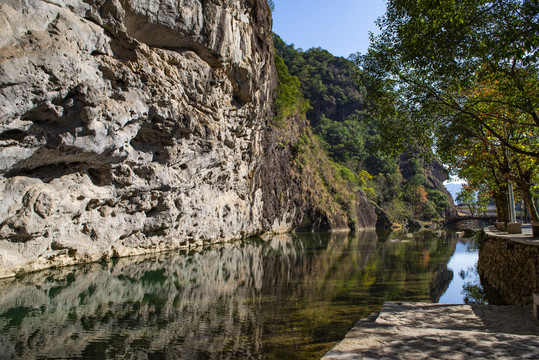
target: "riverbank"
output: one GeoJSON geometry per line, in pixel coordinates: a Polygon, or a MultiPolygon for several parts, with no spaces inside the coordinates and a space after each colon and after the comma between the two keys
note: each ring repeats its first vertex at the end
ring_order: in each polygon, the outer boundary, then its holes
{"type": "Polygon", "coordinates": [[[533,320],[531,307],[480,305],[458,305],[419,303],[386,302],[379,314],[373,314],[367,319],[361,320],[347,333],[346,337],[321,359],[326,360],[376,358],[409,359],[433,359],[512,358],[536,358],[539,353],[539,324],[533,320]]]}

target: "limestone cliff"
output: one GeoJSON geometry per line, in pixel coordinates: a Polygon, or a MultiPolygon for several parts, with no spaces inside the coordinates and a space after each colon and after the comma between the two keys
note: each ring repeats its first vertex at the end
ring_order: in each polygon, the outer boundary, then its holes
{"type": "Polygon", "coordinates": [[[308,207],[289,200],[290,194],[270,187],[263,177],[265,164],[272,163],[270,145],[262,139],[271,139],[272,100],[276,83],[271,32],[271,15],[265,0],[151,0],[4,0],[0,6],[0,208],[0,278],[43,268],[229,240],[274,230],[291,230],[310,213],[308,207]],[[278,212],[268,212],[264,199],[270,193],[285,199],[285,208],[278,212]]]}
{"type": "Polygon", "coordinates": [[[447,170],[444,168],[442,163],[434,156],[427,157],[429,154],[425,152],[428,160],[425,160],[419,151],[414,154],[401,154],[399,160],[399,167],[403,177],[407,182],[412,178],[415,173],[411,164],[411,159],[415,159],[420,162],[425,180],[425,185],[427,189],[437,190],[438,191],[445,195],[449,204],[444,210],[446,219],[449,219],[457,215],[457,209],[454,204],[452,196],[443,184],[449,178],[447,170]]]}

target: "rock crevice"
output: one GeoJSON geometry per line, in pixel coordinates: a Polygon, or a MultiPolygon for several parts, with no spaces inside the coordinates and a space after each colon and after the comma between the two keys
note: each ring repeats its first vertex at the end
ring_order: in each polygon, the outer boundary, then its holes
{"type": "MultiPolygon", "coordinates": [[[[277,81],[274,68],[270,10],[265,0],[236,1],[171,0],[151,1],[129,0],[26,0],[5,0],[0,6],[0,22],[4,30],[0,36],[0,255],[0,277],[51,267],[225,241],[275,230],[294,228],[293,222],[279,227],[265,210],[260,170],[272,155],[266,152],[262,141],[271,137],[272,100],[277,81]]],[[[310,211],[294,201],[285,201],[285,212],[310,211]]],[[[274,195],[297,199],[297,195],[284,192],[274,195]]]]}

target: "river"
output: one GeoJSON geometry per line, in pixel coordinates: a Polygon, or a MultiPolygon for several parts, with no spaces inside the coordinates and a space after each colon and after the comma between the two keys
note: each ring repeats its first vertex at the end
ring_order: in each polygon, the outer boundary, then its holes
{"type": "Polygon", "coordinates": [[[442,232],[396,233],[383,236],[374,232],[362,232],[356,235],[315,233],[274,236],[268,239],[251,239],[190,251],[175,251],[147,257],[125,258],[106,263],[98,263],[43,271],[13,279],[0,280],[0,359],[318,359],[346,334],[356,321],[379,309],[385,300],[462,302],[462,282],[470,277],[478,254],[459,233],[442,232]],[[463,253],[472,256],[455,257],[463,253]]]}

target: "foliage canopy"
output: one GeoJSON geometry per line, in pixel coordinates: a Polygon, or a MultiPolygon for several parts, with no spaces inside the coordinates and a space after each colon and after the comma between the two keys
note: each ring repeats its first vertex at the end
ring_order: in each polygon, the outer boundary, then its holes
{"type": "Polygon", "coordinates": [[[539,116],[537,112],[539,101],[538,51],[539,47],[539,3],[535,0],[450,0],[444,1],[422,0],[389,0],[386,14],[377,22],[383,33],[371,37],[371,46],[367,54],[359,57],[358,62],[363,71],[361,75],[363,84],[368,87],[371,104],[381,120],[382,127],[399,148],[405,146],[404,140],[416,139],[425,145],[431,143],[451,124],[457,125],[458,131],[474,134],[485,133],[514,152],[539,158],[539,116]],[[410,135],[408,139],[403,139],[402,134],[410,135]]]}

